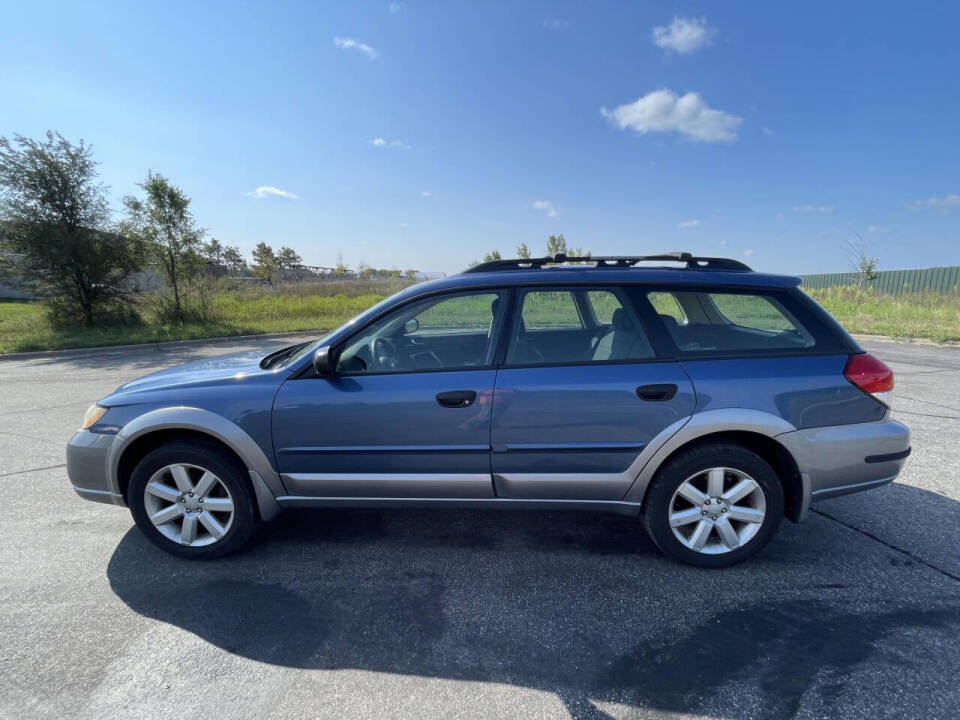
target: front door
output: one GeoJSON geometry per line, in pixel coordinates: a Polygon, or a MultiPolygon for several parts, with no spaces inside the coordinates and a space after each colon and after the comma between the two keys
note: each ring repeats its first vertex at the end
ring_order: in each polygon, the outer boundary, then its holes
{"type": "Polygon", "coordinates": [[[489,461],[491,408],[496,371],[493,367],[494,342],[504,307],[500,291],[482,291],[431,297],[402,306],[361,329],[334,351],[337,370],[334,376],[290,380],[281,387],[274,404],[273,434],[278,466],[286,489],[292,495],[317,497],[446,498],[493,498],[489,461]]]}
{"type": "Polygon", "coordinates": [[[689,417],[695,408],[693,387],[678,362],[659,360],[643,328],[631,296],[619,287],[603,288],[539,288],[520,291],[520,313],[515,313],[505,364],[497,376],[491,429],[492,469],[498,498],[622,500],[639,471],[632,465],[649,441],[671,424],[689,417]]]}

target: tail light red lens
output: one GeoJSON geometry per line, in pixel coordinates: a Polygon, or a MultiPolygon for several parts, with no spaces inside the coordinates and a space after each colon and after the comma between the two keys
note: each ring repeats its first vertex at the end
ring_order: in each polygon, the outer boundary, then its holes
{"type": "Polygon", "coordinates": [[[863,391],[873,395],[881,394],[881,399],[885,401],[884,394],[888,393],[894,388],[894,375],[891,369],[880,360],[868,353],[849,356],[843,372],[846,379],[863,391]]]}

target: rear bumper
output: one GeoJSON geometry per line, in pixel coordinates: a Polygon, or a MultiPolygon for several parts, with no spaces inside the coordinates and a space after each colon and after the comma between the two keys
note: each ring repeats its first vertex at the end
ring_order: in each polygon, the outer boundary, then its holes
{"type": "Polygon", "coordinates": [[[799,515],[802,520],[812,502],[875,488],[893,481],[905,463],[911,449],[909,429],[899,422],[886,419],[875,422],[805,429],[778,435],[777,439],[791,452],[798,466],[803,483],[803,497],[799,515]]]}
{"type": "Polygon", "coordinates": [[[109,464],[110,451],[116,436],[107,434],[92,433],[84,429],[75,434],[68,444],[66,454],[67,473],[74,490],[82,497],[89,500],[123,506],[127,505],[122,495],[112,481],[109,464]]]}

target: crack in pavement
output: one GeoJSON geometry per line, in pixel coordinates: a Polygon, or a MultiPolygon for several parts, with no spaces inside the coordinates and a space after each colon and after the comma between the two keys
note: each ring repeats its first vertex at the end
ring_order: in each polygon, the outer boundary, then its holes
{"type": "Polygon", "coordinates": [[[898,394],[893,396],[899,399],[904,399],[910,401],[933,406],[952,411],[960,412],[960,408],[955,407],[929,401],[919,399],[903,395],[898,394]]]}
{"type": "Polygon", "coordinates": [[[0,478],[10,477],[16,475],[52,469],[63,468],[67,466],[64,462],[60,464],[44,467],[28,469],[12,472],[8,473],[0,474],[0,478]]]}
{"type": "Polygon", "coordinates": [[[24,435],[17,433],[13,433],[4,431],[0,431],[0,435],[5,436],[28,440],[55,445],[61,447],[65,444],[60,441],[47,438],[42,438],[28,435],[24,435]]]}
{"type": "Polygon", "coordinates": [[[19,410],[0,413],[0,417],[42,411],[52,409],[57,409],[79,405],[90,404],[84,401],[76,401],[70,403],[59,405],[19,410]]]}
{"type": "Polygon", "coordinates": [[[960,582],[960,575],[957,575],[934,564],[915,554],[911,551],[904,549],[892,544],[878,536],[870,532],[842,520],[821,510],[811,509],[812,512],[831,520],[847,528],[863,535],[906,557],[939,573],[956,582],[960,582]]]}
{"type": "Polygon", "coordinates": [[[903,414],[915,416],[943,419],[960,420],[960,416],[941,415],[939,414],[914,412],[897,409],[894,412],[898,414],[903,414]]]}

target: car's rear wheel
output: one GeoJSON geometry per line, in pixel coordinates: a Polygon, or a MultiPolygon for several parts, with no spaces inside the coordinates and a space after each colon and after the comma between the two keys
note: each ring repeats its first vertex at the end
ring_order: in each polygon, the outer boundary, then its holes
{"type": "Polygon", "coordinates": [[[667,555],[685,563],[701,567],[726,567],[743,561],[760,551],[776,532],[784,514],[784,493],[776,473],[760,456],[744,447],[732,444],[709,444],[684,451],[674,457],[657,473],[647,493],[643,511],[646,527],[655,544],[667,555]]]}
{"type": "Polygon", "coordinates": [[[197,559],[210,559],[224,556],[242,547],[252,536],[258,524],[255,500],[243,467],[233,456],[218,447],[191,441],[175,441],[163,445],[146,455],[134,469],[128,489],[127,500],[136,523],[149,540],[164,550],[181,557],[197,559]]]}

